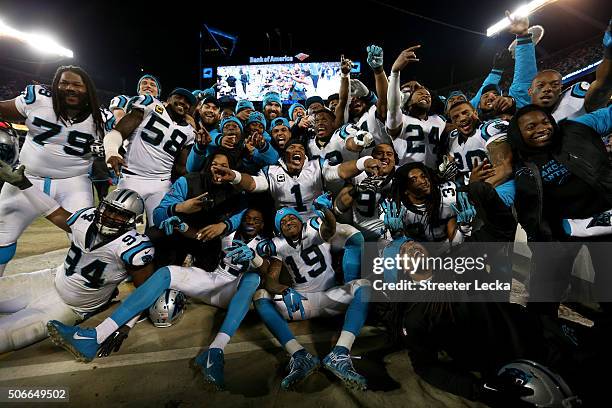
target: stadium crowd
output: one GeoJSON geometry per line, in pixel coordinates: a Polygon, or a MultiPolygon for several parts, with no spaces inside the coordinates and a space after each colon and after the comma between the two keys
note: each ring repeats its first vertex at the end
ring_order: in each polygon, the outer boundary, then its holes
{"type": "MultiPolygon", "coordinates": [[[[408,350],[415,372],[432,385],[452,393],[493,406],[594,406],[606,392],[607,378],[598,374],[609,366],[611,279],[606,272],[606,244],[612,237],[612,165],[602,139],[612,132],[612,27],[608,27],[597,47],[584,47],[567,56],[566,63],[537,62],[528,18],[512,18],[509,31],[517,36],[511,48],[497,54],[490,72],[473,95],[460,88],[442,95],[415,81],[401,82],[402,71],[419,62],[419,44],[404,49],[385,72],[382,47],[371,45],[366,50],[375,90],[350,77],[352,61],[342,59],[339,91],[325,100],[316,95],[283,109],[283,96],[272,80],[259,109],[248,99],[218,98],[215,90],[174,89],[163,97],[162,81],[148,73],[137,82],[135,95],[117,95],[103,108],[88,73],[76,66],[59,67],[51,85],[29,84],[21,95],[0,101],[0,155],[0,277],[15,253],[16,243],[25,228],[42,215],[70,235],[71,245],[64,263],[56,268],[0,278],[0,353],[21,348],[47,337],[85,363],[117,352],[144,312],[160,328],[177,323],[187,296],[228,310],[216,337],[195,360],[206,382],[224,389],[224,350],[252,304],[263,321],[289,355],[288,372],[280,386],[292,389],[321,366],[350,387],[366,390],[367,376],[354,370],[350,351],[365,322],[387,326],[391,346],[408,350]],[[465,275],[423,266],[385,266],[384,283],[393,284],[407,281],[431,285],[471,279],[502,284],[502,299],[474,298],[462,302],[438,292],[405,302],[370,302],[376,295],[365,253],[369,247],[385,258],[423,259],[433,255],[458,256],[473,243],[496,243],[486,269],[465,275]],[[587,327],[557,318],[560,303],[566,299],[574,259],[584,244],[589,248],[595,273],[590,300],[598,302],[598,309],[589,315],[595,326],[587,327]],[[321,360],[299,343],[287,321],[345,315],[335,346],[321,360]],[[527,307],[509,301],[512,270],[511,251],[519,223],[533,251],[527,307]],[[136,287],[103,322],[94,328],[76,325],[107,306],[128,276],[136,287]],[[580,82],[562,90],[562,74],[593,58],[603,58],[593,83],[580,82]],[[10,122],[24,122],[29,130],[20,152],[10,122]],[[106,186],[97,189],[100,201],[95,207],[90,176],[106,186]],[[136,231],[136,224],[145,218],[145,234],[136,231]],[[513,79],[506,85],[501,81],[504,73],[513,79]],[[117,185],[109,193],[108,180],[117,185]]],[[[16,94],[13,82],[2,89],[16,94]]]]}

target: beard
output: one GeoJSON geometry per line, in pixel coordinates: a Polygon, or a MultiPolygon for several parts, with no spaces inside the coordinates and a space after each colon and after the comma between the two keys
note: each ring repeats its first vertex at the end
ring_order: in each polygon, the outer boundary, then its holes
{"type": "Polygon", "coordinates": [[[82,112],[88,107],[89,103],[86,97],[87,95],[83,93],[74,92],[70,91],[58,91],[58,97],[60,107],[64,110],[68,109],[75,110],[82,112]],[[66,103],[66,98],[69,97],[73,97],[73,96],[78,98],[77,104],[70,104],[66,103]]]}

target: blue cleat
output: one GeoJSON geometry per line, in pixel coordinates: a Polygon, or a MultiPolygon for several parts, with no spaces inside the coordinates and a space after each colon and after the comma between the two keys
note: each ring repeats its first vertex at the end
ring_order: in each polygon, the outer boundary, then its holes
{"type": "Polygon", "coordinates": [[[348,387],[361,390],[367,390],[367,383],[366,378],[356,372],[352,363],[349,351],[346,347],[339,346],[335,346],[333,350],[323,359],[323,365],[336,376],[342,380],[348,387]]]}
{"type": "Polygon", "coordinates": [[[199,367],[206,383],[209,384],[214,385],[217,390],[221,390],[224,389],[224,353],[222,349],[216,348],[209,348],[204,352],[197,356],[195,360],[195,365],[199,367]]]}
{"type": "Polygon", "coordinates": [[[65,349],[75,356],[77,361],[86,362],[92,361],[96,356],[99,346],[97,342],[97,335],[95,329],[87,328],[81,328],[78,326],[69,326],[55,320],[51,320],[47,324],[48,333],[53,343],[65,349]]]}
{"type": "Polygon", "coordinates": [[[281,382],[281,387],[286,390],[289,389],[316,371],[320,365],[318,357],[312,355],[304,349],[301,349],[293,354],[291,357],[288,368],[289,373],[281,382]]]}

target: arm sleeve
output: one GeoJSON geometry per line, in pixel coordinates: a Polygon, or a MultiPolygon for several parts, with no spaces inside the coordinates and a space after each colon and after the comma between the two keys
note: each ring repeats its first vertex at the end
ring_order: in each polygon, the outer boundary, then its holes
{"type": "Polygon", "coordinates": [[[386,127],[389,129],[395,129],[402,125],[403,121],[402,122],[401,102],[402,96],[400,90],[400,77],[399,73],[396,74],[392,73],[389,77],[389,82],[387,96],[388,103],[387,108],[388,112],[386,120],[386,127]]]}
{"type": "Polygon", "coordinates": [[[325,161],[322,165],[321,163],[322,169],[322,173],[324,181],[327,182],[339,181],[342,180],[340,176],[338,171],[339,169],[339,165],[335,165],[335,166],[330,165],[328,161],[325,161]]]}
{"type": "Polygon", "coordinates": [[[280,157],[278,153],[274,147],[272,147],[270,143],[266,141],[264,146],[260,149],[256,149],[253,156],[253,161],[258,165],[269,165],[276,164],[280,157]]]}
{"type": "Polygon", "coordinates": [[[172,186],[171,190],[164,196],[160,203],[155,209],[153,213],[153,221],[155,226],[159,227],[164,220],[175,215],[174,211],[177,204],[184,202],[187,198],[188,189],[186,177],[180,177],[172,186]]]}
{"type": "Polygon", "coordinates": [[[537,65],[536,60],[535,47],[533,43],[531,34],[525,36],[517,37],[517,43],[515,51],[515,68],[513,81],[510,88],[509,95],[515,99],[516,103],[517,110],[530,103],[530,98],[528,90],[537,73],[537,65]]]}
{"type": "Polygon", "coordinates": [[[473,107],[477,108],[479,103],[482,92],[485,86],[493,84],[499,85],[502,77],[503,71],[497,69],[493,69],[487,76],[476,94],[470,101],[473,107]]]}
{"type": "Polygon", "coordinates": [[[602,136],[606,136],[612,132],[612,105],[608,106],[609,107],[599,109],[590,113],[569,120],[581,123],[592,128],[593,129],[602,136]]]}
{"type": "Polygon", "coordinates": [[[199,172],[203,168],[205,160],[207,156],[207,149],[202,152],[198,147],[197,143],[194,143],[191,149],[186,162],[186,172],[199,172]]]}

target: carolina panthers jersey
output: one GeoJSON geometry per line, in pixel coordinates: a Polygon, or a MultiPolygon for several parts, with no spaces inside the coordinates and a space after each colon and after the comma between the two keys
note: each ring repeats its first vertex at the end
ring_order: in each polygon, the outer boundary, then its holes
{"type": "MultiPolygon", "coordinates": [[[[215,271],[216,272],[227,276],[231,278],[236,278],[249,270],[249,266],[247,263],[243,264],[236,264],[232,263],[230,258],[224,257],[220,262],[215,271]]],[[[258,244],[263,241],[263,238],[258,235],[252,239],[246,245],[259,255],[262,256],[258,249],[258,244]]],[[[231,246],[235,236],[237,235],[235,231],[222,239],[222,249],[231,246]]]]}
{"type": "Polygon", "coordinates": [[[401,165],[412,162],[420,162],[431,168],[435,169],[440,151],[441,135],[444,130],[446,123],[443,118],[438,115],[428,116],[427,120],[423,120],[407,115],[403,115],[403,125],[400,133],[397,138],[393,141],[393,145],[398,155],[399,159],[398,165],[401,165]]]}
{"type": "Polygon", "coordinates": [[[407,208],[403,221],[406,235],[417,241],[429,242],[438,241],[442,241],[448,238],[447,229],[448,220],[456,216],[450,205],[456,203],[456,185],[452,182],[445,182],[438,187],[440,191],[441,199],[438,215],[439,221],[436,225],[432,225],[426,211],[425,204],[413,206],[412,208],[407,208]]]}
{"type": "Polygon", "coordinates": [[[274,200],[277,209],[284,207],[294,207],[302,216],[307,217],[314,215],[311,206],[314,199],[324,191],[324,184],[323,167],[325,163],[323,159],[319,159],[306,160],[300,174],[296,176],[289,175],[286,170],[286,166],[282,160],[279,160],[279,164],[272,165],[265,167],[259,172],[258,176],[264,176],[268,179],[270,193],[274,200]]]}
{"type": "MultiPolygon", "coordinates": [[[[80,176],[88,174],[92,159],[91,146],[95,140],[102,140],[103,135],[98,132],[91,114],[79,122],[66,121],[58,119],[53,107],[52,94],[46,87],[39,85],[28,85],[23,93],[15,99],[15,105],[18,112],[27,119],[25,123],[28,130],[20,155],[20,163],[26,166],[27,172],[38,177],[61,178],[67,178],[80,176]]],[[[111,130],[114,119],[109,111],[101,108],[104,132],[111,130]]]]}
{"type": "Polygon", "coordinates": [[[308,151],[310,159],[321,158],[328,160],[331,165],[337,165],[345,161],[354,160],[358,159],[360,157],[360,153],[351,151],[346,148],[346,138],[350,135],[347,130],[347,126],[355,126],[351,124],[346,124],[335,131],[332,135],[328,143],[321,148],[317,143],[315,138],[311,138],[308,142],[308,151]]]}
{"type": "Polygon", "coordinates": [[[63,265],[58,271],[55,278],[55,285],[58,292],[65,303],[79,312],[84,313],[95,311],[108,302],[115,289],[127,276],[126,266],[140,267],[153,261],[154,247],[146,235],[141,235],[134,229],[127,232],[109,242],[92,245],[95,228],[94,222],[95,208],[87,208],[75,212],[67,221],[72,233],[71,245],[63,265]]]}
{"type": "Polygon", "coordinates": [[[560,96],[560,100],[557,106],[552,113],[552,115],[557,122],[567,118],[569,119],[586,114],[584,107],[584,102],[586,94],[590,86],[588,82],[583,81],[578,83],[577,83],[564,91],[560,96]]]}
{"type": "Polygon", "coordinates": [[[486,127],[478,126],[471,135],[464,140],[459,131],[455,129],[449,134],[449,152],[454,158],[458,168],[459,173],[466,176],[470,171],[487,157],[486,142],[489,136],[486,132],[486,127]]]}
{"type": "Polygon", "coordinates": [[[385,123],[378,118],[376,112],[376,105],[372,105],[369,110],[364,113],[356,122],[356,126],[361,130],[368,131],[374,138],[375,144],[387,143],[391,143],[391,139],[386,130],[385,123]]]}
{"type": "MultiPolygon", "coordinates": [[[[381,187],[379,191],[375,192],[372,191],[358,192],[353,202],[353,225],[362,232],[366,241],[370,241],[375,240],[384,235],[385,230],[384,221],[384,217],[380,205],[381,200],[387,197],[391,190],[391,180],[388,179],[381,182],[381,187]]],[[[352,183],[357,189],[357,185],[368,177],[367,173],[362,173],[352,179],[352,183]]]]}
{"type": "Polygon", "coordinates": [[[269,250],[272,257],[283,261],[287,267],[293,282],[292,288],[301,293],[316,292],[322,292],[335,285],[335,277],[332,267],[331,246],[320,237],[319,230],[320,226],[315,217],[303,223],[302,236],[301,241],[294,245],[290,243],[283,237],[276,237],[271,240],[269,250]]]}
{"type": "Polygon", "coordinates": [[[109,105],[109,109],[112,113],[115,109],[126,110],[131,97],[124,95],[119,95],[117,96],[116,96],[111,100],[109,105]]]}
{"type": "Polygon", "coordinates": [[[143,177],[165,179],[169,180],[175,159],[184,146],[192,144],[194,140],[194,129],[189,125],[180,125],[174,122],[161,102],[150,95],[142,95],[132,98],[128,104],[127,113],[134,109],[139,109],[144,111],[143,119],[139,126],[135,129],[130,138],[130,143],[126,152],[127,169],[126,174],[133,174],[143,177]]]}

